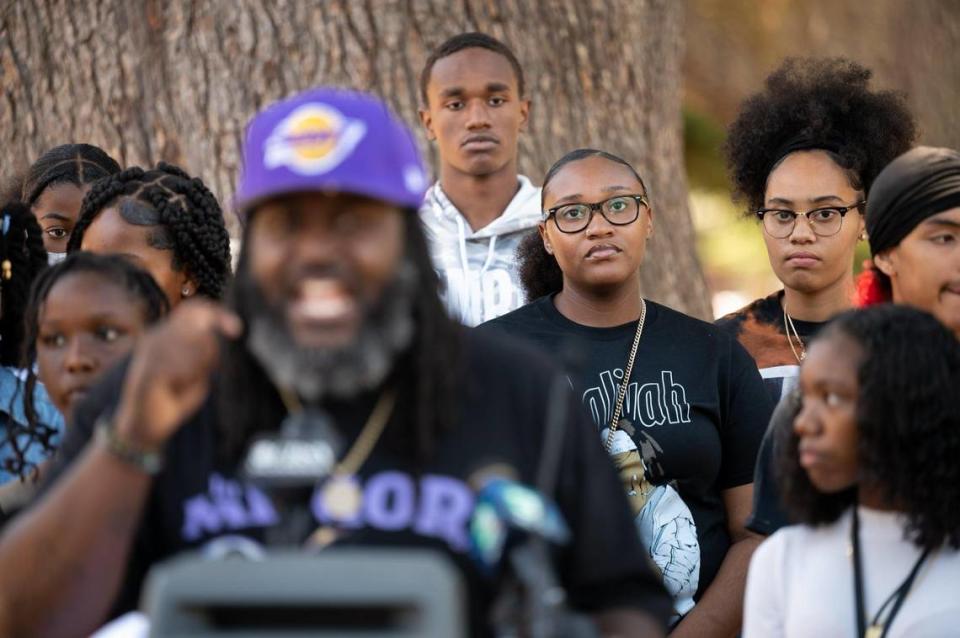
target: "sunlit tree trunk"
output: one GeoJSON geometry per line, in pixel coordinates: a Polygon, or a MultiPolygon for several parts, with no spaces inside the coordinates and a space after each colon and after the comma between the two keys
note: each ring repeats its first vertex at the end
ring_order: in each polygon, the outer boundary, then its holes
{"type": "Polygon", "coordinates": [[[373,91],[386,97],[411,124],[417,123],[419,71],[429,49],[453,34],[470,29],[488,32],[512,45],[523,64],[534,108],[529,130],[521,144],[520,170],[538,182],[550,164],[568,150],[585,145],[613,151],[634,162],[648,183],[655,211],[656,232],[643,271],[645,295],[700,316],[709,316],[707,293],[694,248],[682,159],[680,97],[683,26],[682,4],[671,0],[322,0],[228,0],[207,2],[196,0],[15,0],[0,10],[0,71],[4,95],[0,103],[0,142],[4,151],[3,175],[23,167],[48,147],[69,141],[88,141],[102,146],[127,165],[170,160],[202,176],[229,208],[245,121],[261,106],[277,98],[316,84],[339,84],[373,91]]]}

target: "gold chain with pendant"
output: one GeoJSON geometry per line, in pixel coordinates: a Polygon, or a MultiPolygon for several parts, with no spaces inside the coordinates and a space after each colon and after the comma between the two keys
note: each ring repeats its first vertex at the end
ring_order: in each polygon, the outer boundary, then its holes
{"type": "Polygon", "coordinates": [[[787,339],[791,349],[799,364],[805,360],[806,354],[805,346],[795,326],[791,317],[788,312],[784,301],[783,308],[783,313],[787,339]],[[800,348],[799,353],[794,345],[794,337],[800,348]]]}
{"type": "MultiPolygon", "coordinates": [[[[352,445],[342,459],[336,464],[321,491],[321,500],[327,511],[339,519],[345,519],[356,513],[362,504],[362,494],[360,488],[352,478],[369,456],[381,436],[392,413],[396,400],[396,390],[391,388],[381,394],[369,417],[352,445]]],[[[317,529],[308,540],[307,544],[323,547],[336,539],[336,531],[329,527],[324,526],[317,529]]],[[[302,410],[302,406],[297,396],[285,389],[279,389],[280,396],[289,413],[302,410]]]]}
{"type": "Polygon", "coordinates": [[[646,304],[645,300],[641,298],[641,313],[638,322],[635,336],[620,385],[616,403],[614,413],[609,426],[607,438],[604,446],[606,451],[609,453],[611,449],[615,433],[620,424],[620,418],[627,389],[632,372],[638,347],[643,330],[646,312],[646,304]]]}

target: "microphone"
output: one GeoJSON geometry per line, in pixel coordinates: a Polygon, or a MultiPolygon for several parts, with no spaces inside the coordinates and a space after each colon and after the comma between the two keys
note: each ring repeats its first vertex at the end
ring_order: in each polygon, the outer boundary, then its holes
{"type": "Polygon", "coordinates": [[[244,478],[264,491],[276,507],[280,524],[267,530],[265,541],[272,545],[300,545],[313,529],[314,523],[309,507],[310,497],[315,486],[330,475],[344,446],[343,439],[333,426],[332,421],[325,412],[312,407],[288,416],[282,423],[279,431],[258,435],[250,444],[242,468],[244,478]]]}
{"type": "Polygon", "coordinates": [[[570,531],[558,507],[541,493],[517,481],[498,477],[489,479],[477,494],[474,509],[469,525],[471,554],[484,573],[494,576],[498,573],[504,558],[516,544],[532,536],[541,539],[554,546],[565,546],[570,540],[570,531]]]}
{"type": "Polygon", "coordinates": [[[500,583],[500,591],[491,611],[491,622],[498,637],[529,636],[533,638],[594,638],[599,635],[595,626],[586,616],[572,612],[567,606],[566,593],[557,578],[550,549],[567,545],[571,540],[571,532],[557,505],[542,493],[517,481],[500,477],[489,478],[478,492],[469,525],[471,555],[484,574],[500,583]]]}

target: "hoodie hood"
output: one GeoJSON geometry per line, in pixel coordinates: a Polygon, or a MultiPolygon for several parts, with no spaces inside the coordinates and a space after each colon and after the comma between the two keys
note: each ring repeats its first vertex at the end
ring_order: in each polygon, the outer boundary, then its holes
{"type": "Polygon", "coordinates": [[[449,199],[437,182],[428,190],[420,214],[429,243],[433,261],[441,280],[444,301],[454,318],[469,326],[474,326],[516,309],[526,301],[520,285],[516,252],[521,239],[541,221],[540,188],[534,186],[527,177],[520,175],[518,179],[518,191],[500,216],[481,229],[473,230],[463,215],[449,199]]]}

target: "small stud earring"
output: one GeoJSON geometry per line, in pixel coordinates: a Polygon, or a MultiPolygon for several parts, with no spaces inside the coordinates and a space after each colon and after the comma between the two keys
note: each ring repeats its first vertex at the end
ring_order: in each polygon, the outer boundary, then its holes
{"type": "Polygon", "coordinates": [[[183,297],[188,297],[191,295],[191,291],[189,287],[190,286],[184,286],[181,291],[182,298],[183,297]]]}

